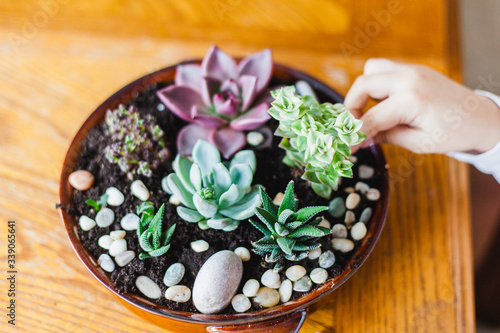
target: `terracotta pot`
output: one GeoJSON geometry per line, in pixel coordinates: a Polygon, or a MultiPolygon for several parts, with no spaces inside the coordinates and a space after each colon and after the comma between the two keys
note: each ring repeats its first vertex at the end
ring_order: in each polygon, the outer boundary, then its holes
{"type": "MultiPolygon", "coordinates": [[[[247,332],[298,332],[304,321],[308,307],[323,297],[332,293],[351,277],[366,259],[372,250],[381,233],[385,221],[389,195],[388,176],[385,159],[379,146],[371,146],[371,151],[375,157],[376,165],[373,166],[385,175],[382,181],[381,198],[377,204],[367,235],[346,266],[342,274],[330,279],[323,285],[307,294],[289,302],[275,307],[254,312],[230,315],[208,315],[176,311],[155,304],[137,294],[120,294],[108,276],[83,246],[78,233],[78,223],[75,216],[69,214],[65,208],[60,211],[70,241],[75,251],[88,270],[128,308],[141,317],[160,326],[176,332],[226,332],[230,331],[247,332]]],[[[68,181],[69,174],[74,170],[79,154],[82,142],[91,128],[102,121],[107,110],[116,108],[120,103],[126,104],[147,87],[155,82],[173,82],[175,74],[175,65],[143,77],[126,86],[113,95],[95,110],[79,130],[69,148],[63,167],[60,183],[60,204],[66,208],[71,206],[73,189],[68,181]]],[[[305,80],[314,88],[321,101],[340,102],[343,97],[321,82],[303,73],[281,65],[274,65],[273,78],[281,84],[292,84],[298,80],[305,80]]]]}

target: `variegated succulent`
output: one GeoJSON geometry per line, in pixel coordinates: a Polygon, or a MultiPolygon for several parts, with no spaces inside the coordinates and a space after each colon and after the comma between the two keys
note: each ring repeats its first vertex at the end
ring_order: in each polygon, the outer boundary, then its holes
{"type": "Polygon", "coordinates": [[[152,203],[147,201],[140,204],[137,208],[137,214],[141,216],[137,233],[140,246],[145,252],[139,254],[139,259],[143,260],[150,257],[157,257],[166,253],[170,248],[170,241],[176,227],[176,224],[174,224],[162,233],[163,225],[163,219],[165,204],[162,205],[155,215],[154,212],[154,207],[152,203]]]}
{"type": "Polygon", "coordinates": [[[279,126],[275,134],[283,138],[279,146],[287,151],[283,162],[288,165],[303,168],[304,172],[302,178],[310,182],[315,192],[325,198],[330,198],[332,190],[337,190],[340,177],[352,177],[352,164],[348,159],[351,154],[351,146],[361,143],[366,136],[360,132],[362,121],[357,119],[340,103],[335,104],[327,103],[319,104],[317,100],[308,95],[302,97],[295,94],[295,87],[289,86],[270,92],[275,100],[268,112],[271,116],[279,121],[279,126]]]}
{"type": "Polygon", "coordinates": [[[282,202],[280,206],[275,205],[266,192],[261,187],[260,195],[263,206],[255,209],[256,215],[260,221],[250,220],[252,225],[265,235],[258,241],[251,243],[254,247],[254,252],[264,257],[266,262],[273,263],[283,258],[292,261],[298,261],[304,259],[310,251],[321,246],[316,240],[331,233],[329,228],[318,226],[323,221],[321,217],[313,219],[315,215],[328,209],[326,206],[311,206],[298,209],[298,202],[294,198],[294,182],[291,180],[286,189],[282,202]]]}
{"type": "Polygon", "coordinates": [[[202,229],[221,229],[225,231],[231,231],[237,228],[241,220],[245,220],[254,215],[254,209],[261,204],[258,190],[260,185],[252,185],[253,177],[256,167],[256,158],[254,152],[250,150],[240,151],[234,155],[230,162],[222,162],[220,153],[214,145],[204,140],[199,140],[194,146],[192,154],[192,161],[187,157],[179,155],[175,158],[173,165],[174,173],[169,174],[163,182],[164,189],[169,193],[174,195],[181,201],[182,206],[177,207],[177,213],[185,221],[195,223],[202,229]]]}

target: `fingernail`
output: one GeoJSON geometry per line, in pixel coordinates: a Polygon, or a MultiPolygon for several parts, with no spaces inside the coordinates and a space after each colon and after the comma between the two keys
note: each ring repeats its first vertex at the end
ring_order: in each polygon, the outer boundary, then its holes
{"type": "Polygon", "coordinates": [[[361,148],[366,148],[370,146],[375,144],[375,141],[372,139],[366,139],[368,140],[364,140],[360,145],[361,148]]]}

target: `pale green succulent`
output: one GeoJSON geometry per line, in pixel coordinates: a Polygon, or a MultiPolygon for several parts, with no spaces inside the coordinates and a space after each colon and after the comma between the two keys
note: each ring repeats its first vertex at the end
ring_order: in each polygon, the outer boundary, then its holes
{"type": "Polygon", "coordinates": [[[287,151],[283,161],[286,165],[304,168],[304,173],[302,178],[310,182],[315,192],[322,197],[329,198],[332,191],[337,189],[340,177],[352,177],[352,164],[348,159],[352,153],[350,147],[361,143],[366,137],[360,130],[363,121],[357,119],[340,103],[335,104],[327,103],[320,104],[312,97],[307,95],[303,97],[296,95],[294,86],[290,86],[271,92],[272,96],[276,99],[269,111],[270,116],[280,121],[275,134],[283,138],[279,146],[287,151]]]}
{"type": "Polygon", "coordinates": [[[192,154],[192,161],[187,157],[177,155],[173,163],[174,173],[169,174],[163,183],[167,192],[178,197],[183,206],[177,206],[177,213],[185,221],[195,223],[202,229],[221,229],[225,231],[231,231],[237,228],[241,220],[245,220],[254,215],[255,207],[260,206],[261,202],[259,195],[259,185],[252,186],[253,177],[256,167],[256,158],[254,152],[250,150],[244,150],[236,153],[230,162],[221,162],[220,153],[214,145],[204,140],[199,140],[194,146],[192,154]]]}

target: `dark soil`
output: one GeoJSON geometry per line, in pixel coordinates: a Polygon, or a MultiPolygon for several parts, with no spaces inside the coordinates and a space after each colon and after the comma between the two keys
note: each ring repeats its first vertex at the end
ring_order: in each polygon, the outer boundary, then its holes
{"type": "MultiPolygon", "coordinates": [[[[151,193],[150,199],[158,208],[162,203],[166,204],[164,229],[175,223],[177,227],[171,242],[171,247],[166,255],[141,261],[136,257],[143,250],[139,247],[136,231],[128,231],[126,237],[128,248],[137,254],[131,263],[122,268],[118,267],[109,275],[119,291],[125,293],[140,293],[135,286],[135,279],[140,275],[147,275],[161,287],[163,293],[167,288],[162,281],[166,270],[172,263],[181,262],[186,268],[186,274],[180,283],[192,288],[198,270],[211,255],[220,250],[233,250],[241,245],[251,250],[251,242],[260,239],[263,235],[243,220],[238,229],[229,233],[210,229],[205,231],[200,230],[197,225],[181,220],[176,213],[176,207],[168,202],[169,195],[161,189],[161,179],[172,171],[170,161],[155,170],[151,178],[140,176],[135,178],[143,181],[151,193]],[[210,245],[209,251],[197,253],[190,248],[190,242],[204,238],[210,245]]],[[[75,191],[70,212],[78,217],[85,215],[95,218],[95,211],[84,202],[89,198],[98,199],[108,187],[115,186],[123,192],[126,198],[124,204],[118,207],[111,207],[115,213],[115,222],[108,228],[95,227],[89,231],[80,230],[79,234],[82,242],[91,255],[96,259],[107,251],[98,246],[97,239],[113,230],[121,229],[119,222],[125,214],[136,211],[136,206],[141,202],[129,192],[131,182],[119,169],[117,165],[109,163],[102,155],[108,139],[104,134],[104,127],[99,126],[92,129],[83,143],[81,155],[76,168],[90,171],[95,177],[95,182],[92,188],[83,192],[75,191]]],[[[254,178],[254,183],[264,185],[272,198],[278,192],[283,192],[289,181],[293,179],[301,207],[312,205],[328,205],[328,201],[316,195],[308,185],[290,168],[281,162],[285,152],[277,146],[281,138],[274,137],[273,147],[255,151],[258,163],[257,171],[254,178]]],[[[153,114],[166,134],[166,142],[171,151],[173,157],[176,153],[175,140],[178,131],[185,123],[167,110],[159,111],[157,107],[160,102],[154,92],[167,84],[153,85],[139,95],[131,102],[140,112],[153,114]]],[[[252,253],[252,259],[244,264],[244,274],[241,287],[250,277],[259,280],[263,272],[269,268],[258,255],[252,253]]],[[[330,276],[340,275],[352,255],[334,251],[336,258],[335,265],[328,269],[330,276]]],[[[184,303],[176,303],[163,298],[151,301],[175,310],[197,312],[191,301],[184,303]]],[[[359,160],[354,167],[354,175],[357,176],[357,166],[361,164],[375,165],[372,154],[367,150],[361,150],[356,154],[359,160]]],[[[300,262],[288,262],[281,273],[283,277],[287,266],[302,264],[309,272],[318,265],[318,261],[306,259],[300,262]]],[[[344,198],[348,195],[342,189],[353,185],[358,181],[354,179],[344,179],[336,195],[344,198]]],[[[377,175],[371,179],[364,181],[372,187],[380,187],[381,175],[377,175]]],[[[357,218],[365,207],[376,205],[364,199],[355,211],[357,218]]],[[[330,240],[332,236],[326,236],[321,241],[323,251],[331,249],[330,240]]],[[[326,217],[332,224],[343,223],[343,218],[335,219],[327,213],[326,217]]],[[[230,305],[223,313],[230,314],[234,312],[230,305]]],[[[276,128],[277,124],[273,119],[269,124],[272,129],[276,128]]],[[[292,298],[297,298],[304,293],[294,292],[292,298]]],[[[251,311],[259,310],[255,305],[251,311]]],[[[360,242],[356,242],[356,249],[360,242]]]]}

